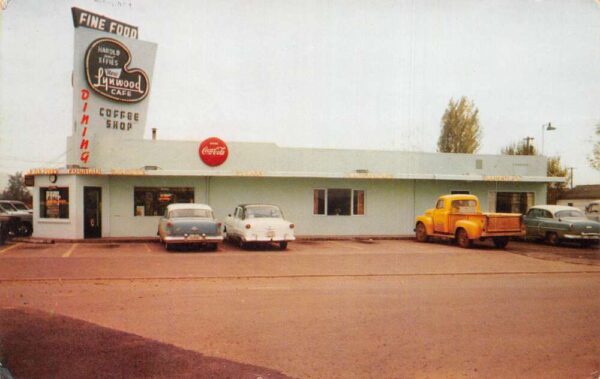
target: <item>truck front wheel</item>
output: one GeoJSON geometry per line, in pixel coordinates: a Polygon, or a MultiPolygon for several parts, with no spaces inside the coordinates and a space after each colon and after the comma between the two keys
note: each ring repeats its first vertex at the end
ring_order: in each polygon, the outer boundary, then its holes
{"type": "Polygon", "coordinates": [[[427,242],[429,238],[427,234],[426,228],[424,224],[420,221],[416,226],[415,232],[416,234],[416,238],[418,242],[427,242]]]}
{"type": "Polygon", "coordinates": [[[498,248],[502,249],[506,247],[509,241],[509,238],[507,237],[495,237],[494,239],[493,237],[493,242],[496,248],[498,248]]]}
{"type": "Polygon", "coordinates": [[[470,248],[472,245],[473,241],[469,238],[466,230],[462,228],[459,228],[456,233],[456,241],[459,246],[463,248],[470,248]]]}

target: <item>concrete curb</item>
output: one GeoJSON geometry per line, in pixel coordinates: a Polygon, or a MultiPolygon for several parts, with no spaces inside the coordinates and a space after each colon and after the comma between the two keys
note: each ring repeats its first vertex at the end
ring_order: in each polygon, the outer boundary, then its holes
{"type": "MultiPolygon", "coordinates": [[[[20,237],[18,238],[12,238],[11,241],[16,242],[39,244],[68,243],[87,243],[91,244],[122,243],[159,243],[159,237],[110,237],[94,239],[57,239],[29,237],[20,237]]],[[[382,235],[374,236],[366,235],[344,236],[313,236],[308,235],[304,236],[298,236],[296,237],[298,241],[345,241],[385,240],[406,240],[413,239],[414,235],[382,235]]]]}

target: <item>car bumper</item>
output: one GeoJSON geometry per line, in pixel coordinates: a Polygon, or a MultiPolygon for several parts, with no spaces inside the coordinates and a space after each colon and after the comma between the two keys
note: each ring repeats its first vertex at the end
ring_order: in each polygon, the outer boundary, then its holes
{"type": "Polygon", "coordinates": [[[594,233],[584,233],[580,234],[576,234],[578,235],[570,234],[564,234],[563,238],[571,240],[600,240],[600,234],[594,233]]]}
{"type": "Polygon", "coordinates": [[[187,244],[210,243],[217,243],[223,241],[223,236],[200,236],[196,237],[190,236],[167,236],[163,238],[163,241],[169,244],[187,244]]]}
{"type": "Polygon", "coordinates": [[[525,237],[526,233],[525,231],[513,231],[511,232],[495,232],[497,233],[491,232],[482,232],[481,237],[481,238],[502,237],[525,237]]]}
{"type": "Polygon", "coordinates": [[[275,242],[294,241],[295,237],[293,235],[275,236],[271,236],[273,237],[267,236],[252,235],[248,236],[243,236],[242,239],[245,242],[275,242]]]}

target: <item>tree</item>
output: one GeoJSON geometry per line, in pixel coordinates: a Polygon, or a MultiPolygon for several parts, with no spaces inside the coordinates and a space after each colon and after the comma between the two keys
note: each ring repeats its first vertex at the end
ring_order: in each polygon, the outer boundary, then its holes
{"type": "Polygon", "coordinates": [[[598,138],[595,142],[593,148],[592,154],[589,158],[590,165],[597,170],[600,170],[600,123],[596,125],[596,129],[595,133],[598,138]]]}
{"type": "Polygon", "coordinates": [[[554,183],[548,183],[547,194],[547,203],[552,204],[556,204],[557,201],[562,192],[566,190],[567,184],[570,180],[570,176],[569,172],[567,168],[562,166],[560,157],[557,156],[553,157],[548,157],[547,168],[547,177],[566,177],[566,181],[562,182],[554,183]]]}
{"type": "MultiPolygon", "coordinates": [[[[547,204],[556,204],[556,202],[561,193],[566,189],[567,183],[570,179],[570,175],[568,169],[562,166],[560,157],[557,156],[553,157],[548,157],[547,164],[547,177],[566,177],[566,181],[555,183],[548,183],[547,188],[547,204]]],[[[506,155],[538,155],[534,146],[530,144],[529,148],[524,140],[523,142],[513,143],[501,149],[501,154],[506,155]]]]}
{"type": "Polygon", "coordinates": [[[23,177],[21,172],[18,172],[13,175],[9,176],[8,186],[6,187],[0,195],[0,198],[8,200],[19,200],[31,205],[32,201],[32,197],[31,194],[25,185],[23,177]]]}
{"type": "Polygon", "coordinates": [[[537,155],[537,151],[532,144],[527,145],[525,141],[515,142],[501,149],[501,154],[506,155],[537,155]]]}
{"type": "Polygon", "coordinates": [[[450,99],[448,106],[442,118],[441,132],[438,141],[438,151],[448,153],[474,153],[479,149],[480,145],[481,133],[478,115],[478,110],[474,105],[474,103],[463,96],[457,103],[454,99],[450,99]]]}

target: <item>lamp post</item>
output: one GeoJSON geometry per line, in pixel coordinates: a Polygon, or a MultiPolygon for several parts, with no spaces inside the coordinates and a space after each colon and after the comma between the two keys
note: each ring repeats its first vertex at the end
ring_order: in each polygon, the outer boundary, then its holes
{"type": "Polygon", "coordinates": [[[546,124],[544,124],[540,127],[542,127],[542,149],[541,154],[544,155],[544,137],[545,131],[551,131],[556,130],[556,127],[552,126],[550,121],[546,124]]]}

